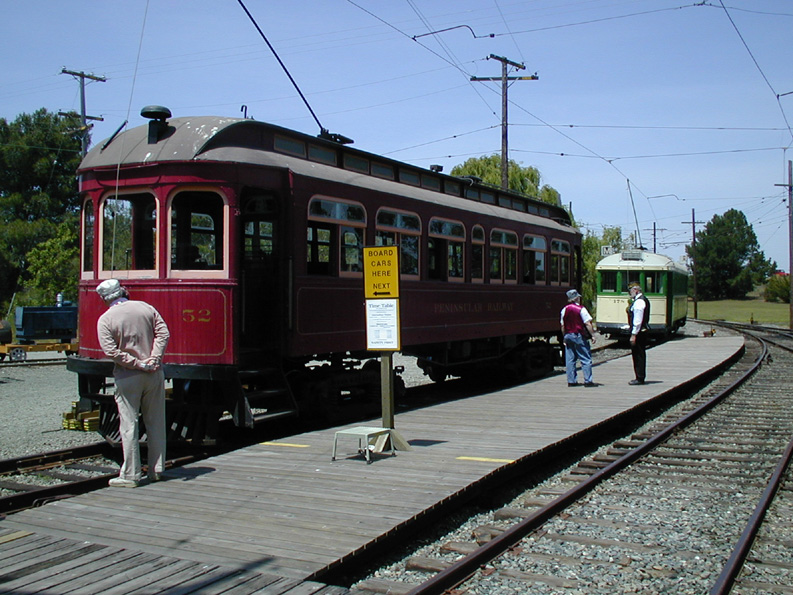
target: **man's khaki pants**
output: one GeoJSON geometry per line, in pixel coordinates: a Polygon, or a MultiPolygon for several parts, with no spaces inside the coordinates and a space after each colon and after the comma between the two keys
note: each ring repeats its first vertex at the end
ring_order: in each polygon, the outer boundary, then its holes
{"type": "Polygon", "coordinates": [[[165,419],[165,395],[163,370],[153,372],[138,372],[115,381],[116,387],[115,400],[118,408],[124,461],[119,474],[121,478],[136,481],[142,479],[141,455],[138,441],[139,435],[139,412],[146,426],[149,476],[164,471],[166,438],[165,419]]]}

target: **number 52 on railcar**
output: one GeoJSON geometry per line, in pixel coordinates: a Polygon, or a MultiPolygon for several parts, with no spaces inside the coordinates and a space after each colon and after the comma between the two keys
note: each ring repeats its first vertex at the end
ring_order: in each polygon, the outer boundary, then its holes
{"type": "Polygon", "coordinates": [[[330,140],[251,120],[213,117],[172,117],[168,109],[151,106],[141,113],[152,122],[112,137],[90,151],[79,168],[82,205],[79,354],[68,359],[68,367],[79,375],[80,396],[102,404],[102,434],[114,441],[115,407],[108,393],[112,367],[97,343],[95,325],[105,306],[93,290],[104,278],[119,278],[134,299],[146,300],[160,310],[172,333],[163,366],[170,385],[167,414],[171,440],[214,441],[217,421],[226,411],[242,426],[299,414],[331,413],[358,400],[379,400],[379,366],[361,363],[380,354],[366,351],[362,254],[365,246],[399,246],[402,347],[435,380],[496,369],[519,378],[546,372],[552,367],[560,311],[566,290],[579,285],[581,236],[562,207],[381,157],[330,140]]]}
{"type": "Polygon", "coordinates": [[[627,286],[633,282],[638,282],[650,303],[649,333],[652,337],[665,339],[674,334],[686,323],[687,313],[688,270],[684,265],[664,255],[637,249],[610,255],[600,260],[596,265],[597,283],[596,313],[598,330],[615,338],[629,338],[630,328],[626,311],[630,298],[627,286]]]}

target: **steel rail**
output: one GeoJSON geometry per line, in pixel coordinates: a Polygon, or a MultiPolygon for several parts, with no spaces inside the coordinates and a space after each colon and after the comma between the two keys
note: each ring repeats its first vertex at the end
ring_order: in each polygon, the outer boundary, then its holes
{"type": "Polygon", "coordinates": [[[676,432],[692,423],[724,399],[754,374],[768,355],[767,344],[761,339],[753,337],[762,347],[761,354],[747,371],[719,393],[683,417],[668,426],[640,446],[627,453],[597,472],[544,507],[539,509],[521,521],[426,581],[410,590],[406,595],[439,595],[462,583],[475,573],[478,568],[502,554],[553,517],[593,490],[599,484],[625,468],[655,448],[676,432]]]}

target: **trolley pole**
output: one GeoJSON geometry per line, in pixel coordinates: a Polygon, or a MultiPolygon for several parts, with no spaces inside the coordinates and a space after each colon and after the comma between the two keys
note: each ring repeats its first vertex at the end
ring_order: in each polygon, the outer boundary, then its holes
{"type": "Polygon", "coordinates": [[[88,129],[86,123],[88,119],[92,120],[103,121],[103,118],[99,117],[87,116],[86,113],[85,88],[85,79],[102,82],[106,82],[106,78],[104,77],[68,70],[64,67],[61,73],[70,75],[78,79],[80,83],[80,89],[81,111],[80,115],[81,123],[81,139],[82,143],[81,154],[83,158],[86,155],[88,146],[88,129]]]}
{"type": "MultiPolygon", "coordinates": [[[[789,281],[793,281],[793,161],[788,160],[788,184],[775,184],[775,186],[780,186],[787,187],[788,191],[788,219],[789,236],[788,240],[789,246],[789,256],[788,275],[789,281]]],[[[790,286],[789,303],[789,328],[793,329],[793,282],[790,286]]]]}
{"type": "Polygon", "coordinates": [[[501,81],[502,105],[502,123],[501,146],[501,186],[503,190],[508,190],[508,85],[508,81],[515,80],[538,80],[537,74],[521,77],[507,77],[508,65],[520,70],[525,70],[525,65],[508,60],[507,58],[491,54],[487,59],[494,59],[502,63],[502,72],[501,77],[471,77],[470,81],[501,81]]]}

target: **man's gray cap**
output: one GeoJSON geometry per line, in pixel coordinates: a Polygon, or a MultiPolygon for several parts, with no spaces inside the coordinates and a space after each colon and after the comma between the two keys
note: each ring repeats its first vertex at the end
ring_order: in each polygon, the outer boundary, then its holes
{"type": "Polygon", "coordinates": [[[581,297],[581,295],[577,290],[573,289],[570,290],[566,292],[566,293],[568,301],[573,301],[580,297],[581,297]]]}
{"type": "Polygon", "coordinates": [[[103,300],[108,301],[116,299],[124,295],[124,290],[117,279],[108,279],[99,284],[96,289],[97,292],[103,300]]]}

